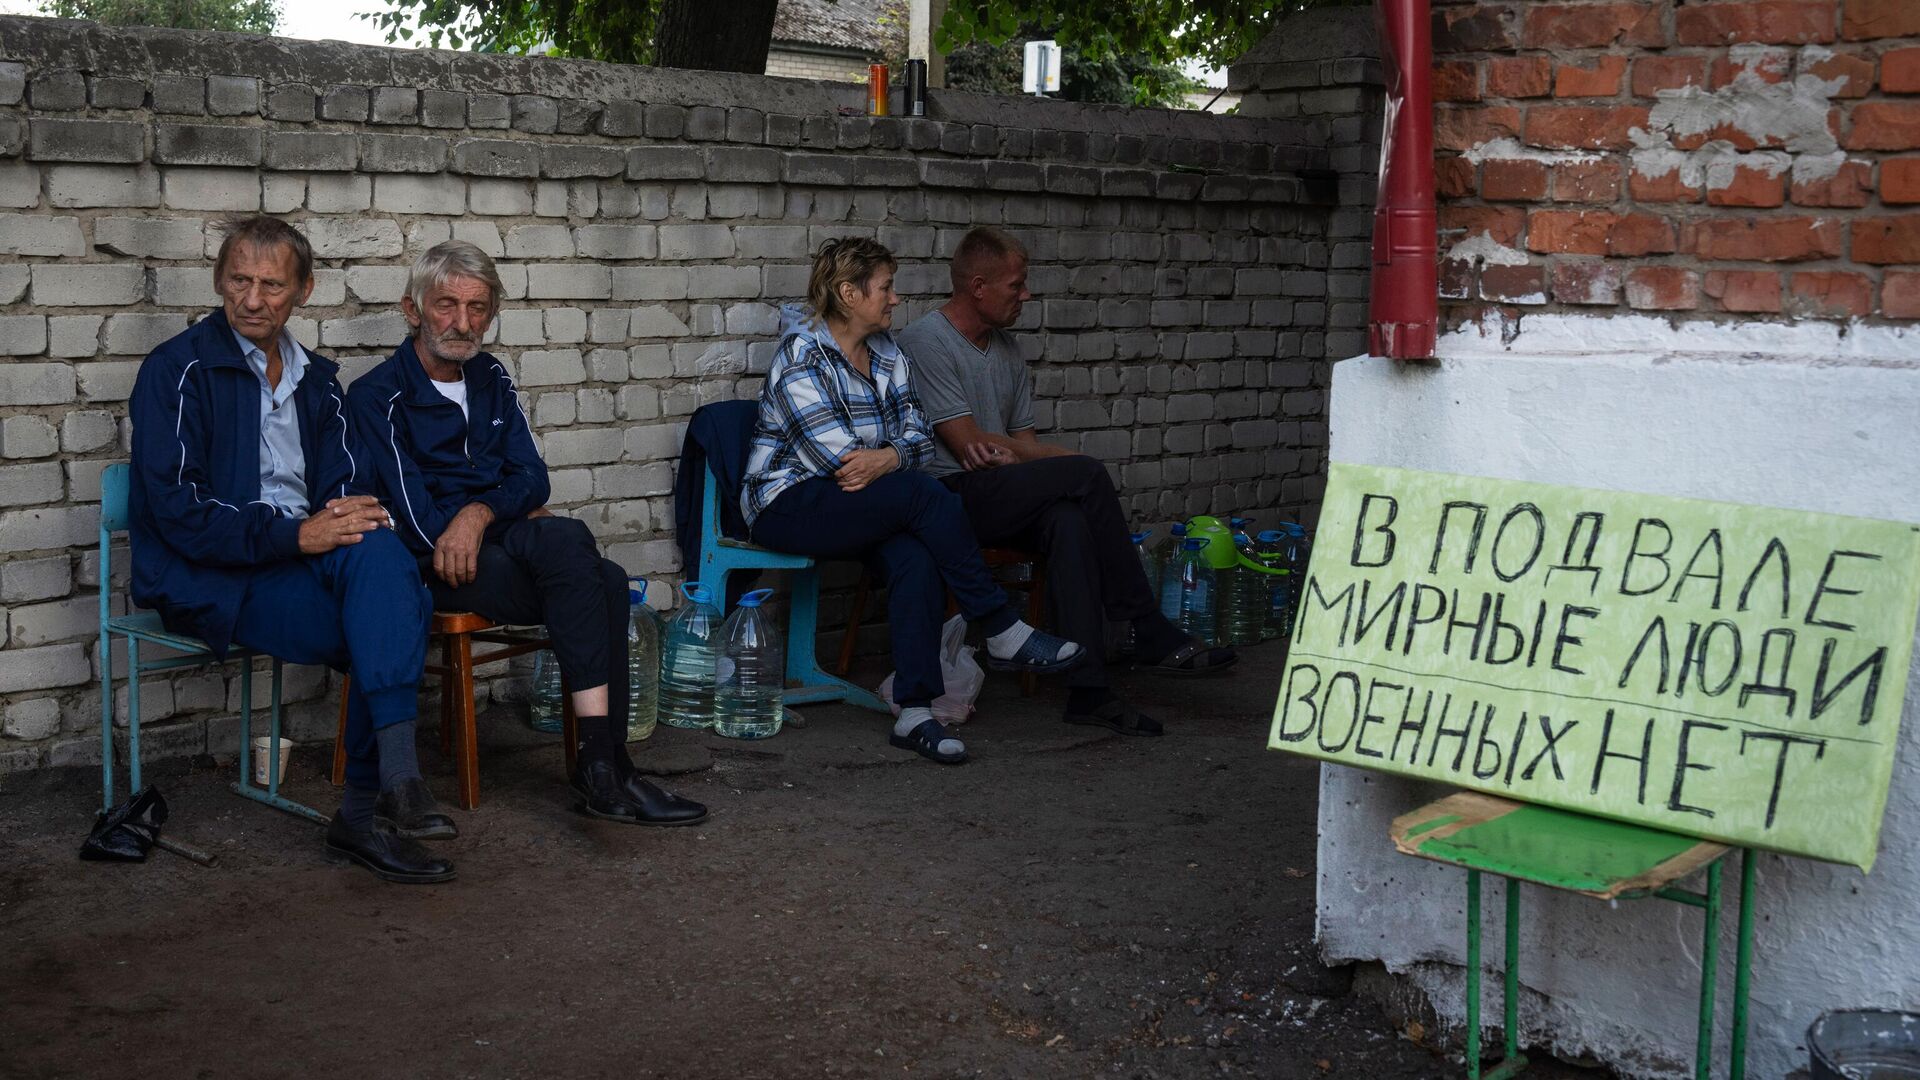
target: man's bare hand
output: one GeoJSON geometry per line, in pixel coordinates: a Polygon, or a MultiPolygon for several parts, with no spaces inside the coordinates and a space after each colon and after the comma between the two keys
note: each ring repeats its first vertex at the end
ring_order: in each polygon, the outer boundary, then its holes
{"type": "Polygon", "coordinates": [[[554,516],[552,511],[544,506],[541,506],[529,512],[525,515],[528,519],[554,516]]]}
{"type": "Polygon", "coordinates": [[[299,528],[299,546],[302,553],[312,555],[322,554],[337,547],[360,542],[362,534],[390,524],[391,518],[379,501],[371,496],[348,496],[331,500],[317,513],[304,520],[299,528]]]}
{"type": "Polygon", "coordinates": [[[962,448],[961,463],[967,471],[976,471],[1016,463],[1017,459],[1010,449],[995,443],[984,440],[967,444],[962,448]]]}
{"type": "Polygon", "coordinates": [[[493,510],[481,503],[472,503],[463,508],[444,529],[435,545],[433,563],[434,572],[450,586],[457,588],[471,583],[477,577],[477,556],[485,530],[494,518],[493,510]]]}
{"type": "Polygon", "coordinates": [[[894,449],[884,448],[851,450],[843,460],[843,464],[833,475],[842,490],[849,493],[861,490],[882,476],[898,468],[901,460],[894,449]]]}

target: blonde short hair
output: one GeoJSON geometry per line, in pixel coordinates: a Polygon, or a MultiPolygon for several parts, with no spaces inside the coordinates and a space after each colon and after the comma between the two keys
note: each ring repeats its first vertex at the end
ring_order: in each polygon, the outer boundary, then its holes
{"type": "Polygon", "coordinates": [[[846,316],[837,291],[842,284],[851,283],[865,294],[874,275],[883,268],[892,270],[897,268],[897,260],[887,248],[876,241],[861,237],[847,237],[829,240],[823,244],[816,255],[808,282],[807,299],[820,318],[846,316]]]}

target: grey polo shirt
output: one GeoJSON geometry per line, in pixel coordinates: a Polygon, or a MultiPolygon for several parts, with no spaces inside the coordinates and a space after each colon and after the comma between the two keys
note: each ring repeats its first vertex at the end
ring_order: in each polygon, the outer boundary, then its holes
{"type": "MultiPolygon", "coordinates": [[[[930,426],[970,414],[982,432],[1003,435],[1034,428],[1031,375],[1012,338],[1004,330],[990,330],[986,348],[980,348],[957,331],[942,312],[935,309],[894,336],[910,360],[913,386],[925,409],[930,426]]],[[[936,457],[926,470],[936,477],[963,471],[963,467],[936,433],[936,457]]]]}

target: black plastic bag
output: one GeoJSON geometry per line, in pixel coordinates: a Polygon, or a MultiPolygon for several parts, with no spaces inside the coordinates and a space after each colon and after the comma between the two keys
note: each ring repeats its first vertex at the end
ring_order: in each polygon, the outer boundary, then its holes
{"type": "Polygon", "coordinates": [[[156,787],[149,785],[127,801],[99,814],[92,830],[80,849],[80,859],[92,861],[144,862],[152,846],[157,842],[161,826],[168,817],[168,804],[156,787]]]}

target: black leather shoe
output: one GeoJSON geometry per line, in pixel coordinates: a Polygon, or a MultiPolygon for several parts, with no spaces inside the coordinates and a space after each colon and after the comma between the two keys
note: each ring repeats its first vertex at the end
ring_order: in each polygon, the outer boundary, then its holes
{"type": "Polygon", "coordinates": [[[422,779],[414,778],[400,782],[398,786],[379,795],[374,808],[374,826],[376,830],[413,840],[457,837],[458,832],[453,820],[442,811],[422,779]]]}
{"type": "Polygon", "coordinates": [[[667,792],[633,773],[623,784],[613,763],[580,761],[571,780],[571,788],[582,797],[581,810],[588,815],[624,823],[655,826],[683,826],[697,824],[707,819],[708,811],[704,805],[667,792]]]}
{"type": "Polygon", "coordinates": [[[326,831],[325,847],[331,859],[358,862],[384,881],[407,884],[426,884],[450,881],[456,876],[453,864],[448,860],[434,856],[422,845],[409,839],[372,830],[357,833],[336,816],[326,831]]]}

